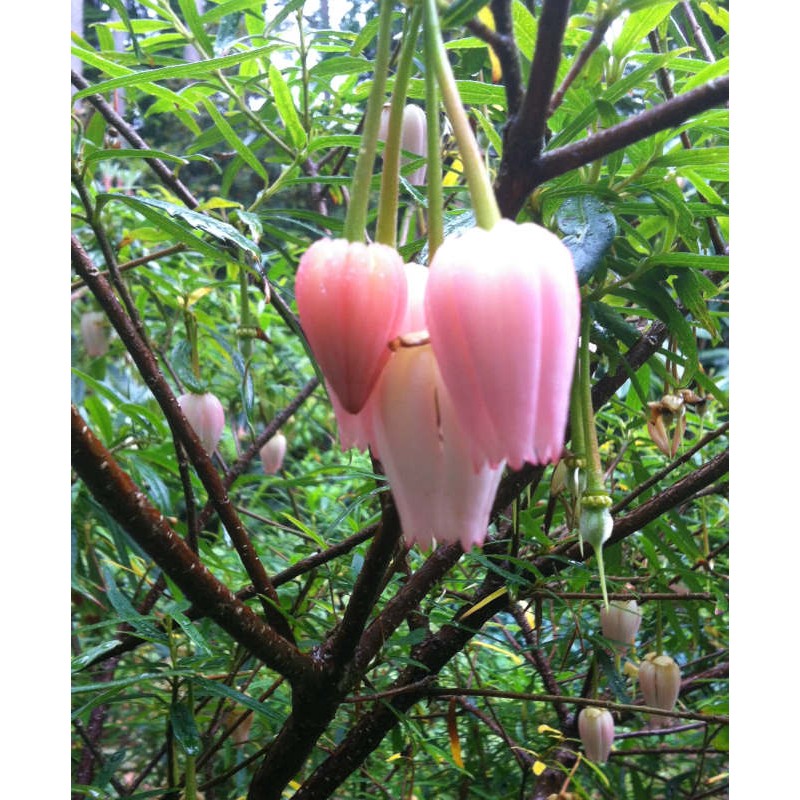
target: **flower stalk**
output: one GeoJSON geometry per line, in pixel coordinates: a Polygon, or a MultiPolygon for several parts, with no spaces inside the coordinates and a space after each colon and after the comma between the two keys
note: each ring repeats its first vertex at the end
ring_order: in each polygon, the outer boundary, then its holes
{"type": "Polygon", "coordinates": [[[388,133],[385,143],[378,215],[376,231],[376,241],[393,247],[397,247],[397,220],[402,124],[408,84],[413,65],[413,56],[418,36],[422,15],[421,6],[415,6],[404,40],[395,77],[391,103],[388,133]]]}
{"type": "Polygon", "coordinates": [[[392,3],[387,0],[383,0],[380,4],[378,37],[373,80],[367,106],[362,137],[351,187],[351,196],[343,228],[344,237],[351,242],[362,242],[365,236],[370,186],[377,147],[377,140],[389,66],[392,13],[392,3]]]}
{"type": "Polygon", "coordinates": [[[430,40],[433,49],[427,53],[428,59],[432,59],[446,112],[454,131],[465,172],[476,220],[478,226],[489,230],[502,218],[487,171],[483,162],[482,156],[462,103],[442,39],[440,24],[435,0],[424,0],[426,35],[430,40]]]}

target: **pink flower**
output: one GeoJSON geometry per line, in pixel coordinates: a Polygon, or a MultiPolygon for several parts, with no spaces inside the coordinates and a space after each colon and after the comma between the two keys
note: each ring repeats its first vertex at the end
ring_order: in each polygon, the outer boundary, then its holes
{"type": "MultiPolygon", "coordinates": [[[[645,702],[649,706],[670,711],[674,708],[680,692],[681,682],[681,672],[679,667],[672,657],[664,654],[656,656],[650,653],[640,664],[638,678],[645,702]]],[[[671,718],[653,715],[650,721],[657,725],[667,724],[671,723],[671,718]]]]}
{"type": "MultiPolygon", "coordinates": [[[[473,468],[469,456],[469,441],[457,421],[450,396],[443,382],[430,343],[411,346],[401,346],[394,352],[386,366],[369,405],[372,414],[373,440],[377,445],[396,503],[406,542],[427,549],[433,542],[446,543],[460,541],[464,550],[483,543],[487,530],[492,504],[504,466],[473,468]]],[[[402,327],[403,333],[417,333],[425,328],[424,299],[428,270],[420,265],[410,263],[406,268],[409,303],[402,327]]]]}
{"type": "Polygon", "coordinates": [[[578,715],[578,729],[582,744],[587,757],[592,761],[601,764],[607,761],[613,744],[614,736],[614,726],[613,717],[608,709],[593,707],[585,707],[578,715]]]}
{"type": "Polygon", "coordinates": [[[88,312],[81,315],[80,326],[81,334],[85,349],[88,356],[93,358],[103,356],[108,350],[108,338],[106,330],[107,322],[105,315],[101,312],[88,312]]]}
{"type": "Polygon", "coordinates": [[[375,438],[399,513],[405,539],[408,544],[418,543],[424,550],[430,547],[435,539],[440,543],[460,541],[465,551],[484,542],[494,496],[503,470],[503,463],[493,468],[483,465],[476,472],[468,456],[468,440],[455,419],[452,402],[442,381],[431,345],[398,348],[388,363],[377,387],[373,405],[375,438]]]}
{"type": "MultiPolygon", "coordinates": [[[[420,106],[409,104],[404,107],[401,128],[401,137],[400,146],[401,150],[422,157],[427,156],[427,117],[425,112],[420,106]]],[[[382,110],[381,121],[378,134],[378,141],[386,142],[388,136],[391,103],[387,103],[382,110]]],[[[418,186],[425,183],[426,166],[423,165],[408,175],[407,179],[410,184],[418,186]]],[[[401,168],[411,159],[401,155],[400,164],[401,168]]]]}
{"type": "Polygon", "coordinates": [[[287,445],[287,441],[285,436],[279,432],[269,439],[260,450],[259,454],[263,469],[266,474],[276,474],[281,468],[285,454],[287,445]]]}
{"type": "Polygon", "coordinates": [[[471,457],[476,467],[485,461],[494,466],[505,460],[516,470],[526,461],[536,464],[558,460],[562,452],[579,327],[580,301],[578,286],[570,252],[554,234],[532,223],[519,224],[502,219],[490,232],[476,227],[443,242],[432,260],[426,300],[426,315],[433,349],[462,427],[472,436],[471,457]]]}
{"type": "Polygon", "coordinates": [[[406,283],[402,259],[394,249],[382,244],[351,243],[343,239],[322,239],[312,244],[300,260],[295,289],[300,319],[312,350],[325,376],[345,411],[354,415],[363,408],[390,354],[387,343],[398,334],[398,327],[406,306],[406,283]]]}
{"type": "Polygon", "coordinates": [[[641,622],[642,614],[635,599],[627,602],[617,601],[610,603],[609,607],[601,609],[600,613],[601,627],[604,637],[613,642],[615,647],[623,652],[634,643],[641,622]]]}
{"type": "Polygon", "coordinates": [[[199,394],[190,393],[179,396],[177,400],[185,417],[196,433],[206,451],[211,455],[215,449],[221,437],[225,422],[224,411],[220,402],[216,396],[210,393],[199,394]]]}

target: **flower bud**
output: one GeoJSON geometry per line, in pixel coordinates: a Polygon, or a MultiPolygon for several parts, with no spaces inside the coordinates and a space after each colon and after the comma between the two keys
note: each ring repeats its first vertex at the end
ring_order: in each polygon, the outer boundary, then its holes
{"type": "MultiPolygon", "coordinates": [[[[680,669],[676,662],[668,655],[648,655],[640,665],[638,677],[645,703],[649,706],[670,711],[674,708],[680,691],[681,679],[680,669]]],[[[669,718],[653,716],[651,721],[658,723],[666,722],[669,718]]]]}
{"type": "Polygon", "coordinates": [[[105,315],[101,312],[89,312],[82,315],[80,322],[81,335],[86,352],[88,356],[94,358],[103,356],[108,351],[108,338],[106,328],[106,320],[105,315]]]}
{"type": "Polygon", "coordinates": [[[225,422],[224,411],[222,405],[216,396],[208,392],[201,394],[188,393],[178,397],[178,402],[185,417],[196,433],[207,453],[211,455],[215,449],[221,437],[225,422]]]}
{"type": "Polygon", "coordinates": [[[612,602],[608,608],[603,608],[600,613],[601,628],[604,637],[614,643],[617,648],[623,652],[629,646],[633,644],[641,622],[641,612],[635,599],[627,602],[617,601],[612,602]]]}
{"type": "Polygon", "coordinates": [[[612,714],[608,709],[592,707],[585,707],[578,715],[578,728],[582,744],[587,757],[592,761],[601,764],[607,760],[611,750],[614,738],[614,724],[612,714]]]}
{"type": "Polygon", "coordinates": [[[594,505],[589,501],[596,499],[591,496],[583,496],[579,526],[579,532],[582,539],[590,544],[596,552],[610,538],[614,524],[608,505],[594,505]]]}
{"type": "Polygon", "coordinates": [[[260,449],[259,454],[265,474],[276,474],[281,468],[285,454],[287,445],[286,437],[281,433],[277,433],[260,449]]]}

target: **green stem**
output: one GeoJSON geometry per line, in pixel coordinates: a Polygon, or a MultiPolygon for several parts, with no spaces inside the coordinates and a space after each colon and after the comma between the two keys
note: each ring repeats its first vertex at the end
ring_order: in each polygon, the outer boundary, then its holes
{"type": "MultiPolygon", "coordinates": [[[[241,264],[239,267],[240,291],[240,327],[245,328],[250,328],[253,324],[250,312],[248,290],[249,289],[246,269],[241,264]]],[[[252,340],[249,338],[243,338],[241,346],[242,354],[245,360],[249,359],[252,353],[252,340]]]]}
{"type": "Polygon", "coordinates": [[[583,430],[587,461],[587,493],[605,493],[604,483],[592,403],[590,372],[590,346],[591,316],[588,307],[584,306],[581,324],[580,371],[581,397],[581,405],[583,413],[583,430]]]}
{"type": "Polygon", "coordinates": [[[609,609],[609,602],[606,585],[604,566],[603,546],[602,542],[598,547],[594,548],[598,566],[598,573],[600,581],[603,600],[603,605],[605,609],[609,609]]]}
{"type": "Polygon", "coordinates": [[[485,168],[479,148],[462,103],[443,42],[435,0],[425,0],[425,29],[431,28],[430,35],[435,47],[431,54],[444,105],[456,138],[469,189],[477,224],[488,231],[502,218],[488,174],[485,168]]]}
{"type": "Polygon", "coordinates": [[[420,6],[416,6],[412,14],[408,29],[405,34],[394,82],[391,103],[388,133],[385,143],[376,236],[377,241],[396,248],[397,242],[397,221],[402,124],[408,84],[413,64],[413,58],[421,20],[422,10],[420,6]]]}
{"type": "MultiPolygon", "coordinates": [[[[428,260],[429,264],[444,238],[444,226],[441,139],[438,94],[434,71],[425,69],[425,95],[427,122],[427,160],[428,260]]],[[[424,31],[425,63],[430,65],[434,61],[437,48],[436,30],[426,23],[424,31]]]]}
{"type": "Polygon", "coordinates": [[[184,312],[184,319],[188,342],[190,343],[191,363],[192,371],[195,378],[199,381],[201,377],[199,361],[197,321],[191,311],[187,308],[184,312]]]}
{"type": "Polygon", "coordinates": [[[656,604],[657,611],[656,628],[656,649],[657,655],[663,655],[663,641],[662,634],[663,624],[661,603],[660,602],[656,604]]]}
{"type": "Polygon", "coordinates": [[[392,14],[392,3],[388,0],[383,0],[380,4],[379,31],[373,81],[367,107],[362,137],[351,187],[350,203],[348,208],[344,225],[344,237],[351,242],[363,242],[365,235],[370,186],[374,164],[381,113],[385,92],[389,63],[392,14]]]}

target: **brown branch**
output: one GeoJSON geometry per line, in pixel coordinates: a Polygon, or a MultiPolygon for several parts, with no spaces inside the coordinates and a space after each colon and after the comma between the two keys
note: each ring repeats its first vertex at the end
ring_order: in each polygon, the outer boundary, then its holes
{"type": "Polygon", "coordinates": [[[567,91],[579,74],[593,53],[601,43],[614,17],[610,14],[606,14],[598,20],[587,43],[573,61],[567,74],[560,85],[551,98],[548,110],[548,116],[552,115],[560,105],[567,91]]]}
{"type": "Polygon", "coordinates": [[[263,599],[262,603],[266,617],[272,626],[291,642],[293,637],[287,622],[279,611],[278,597],[240,519],[233,506],[218,474],[195,432],[184,416],[173,393],[159,369],[152,352],[142,341],[128,316],[124,312],[106,279],[102,277],[77,239],[72,235],[71,242],[73,268],[86,282],[114,326],[120,338],[126,346],[142,376],[161,407],[173,434],[184,447],[212,501],[254,585],[263,599]]]}
{"type": "MultiPolygon", "coordinates": [[[[133,148],[145,150],[151,149],[147,144],[99,94],[88,95],[85,99],[93,105],[100,113],[129,143],[133,148]]],[[[159,159],[155,157],[146,157],[145,161],[165,185],[169,188],[192,210],[200,204],[192,194],[170,169],[159,159]]],[[[71,71],[71,83],[80,90],[89,88],[90,84],[78,73],[71,71]]]]}
{"type": "Polygon", "coordinates": [[[678,458],[640,484],[612,507],[611,513],[615,515],[628,506],[634,499],[648,490],[677,468],[687,462],[698,452],[711,442],[728,431],[730,422],[725,422],[715,430],[710,432],[678,458]]]}
{"type": "Polygon", "coordinates": [[[119,466],[111,454],[89,428],[73,405],[71,411],[71,443],[72,465],[94,497],[122,527],[154,560],[196,606],[269,667],[293,682],[305,681],[315,671],[311,660],[302,654],[240,602],[227,587],[215,578],[124,471],[119,466]]]}
{"type": "Polygon", "coordinates": [[[505,149],[495,188],[499,206],[504,216],[514,218],[531,192],[544,182],[599,159],[663,130],[683,124],[690,117],[727,102],[729,93],[729,80],[726,76],[709,82],[703,86],[685,93],[577,142],[545,153],[539,157],[533,153],[530,143],[526,141],[524,128],[516,133],[514,140],[510,139],[505,149]]]}

